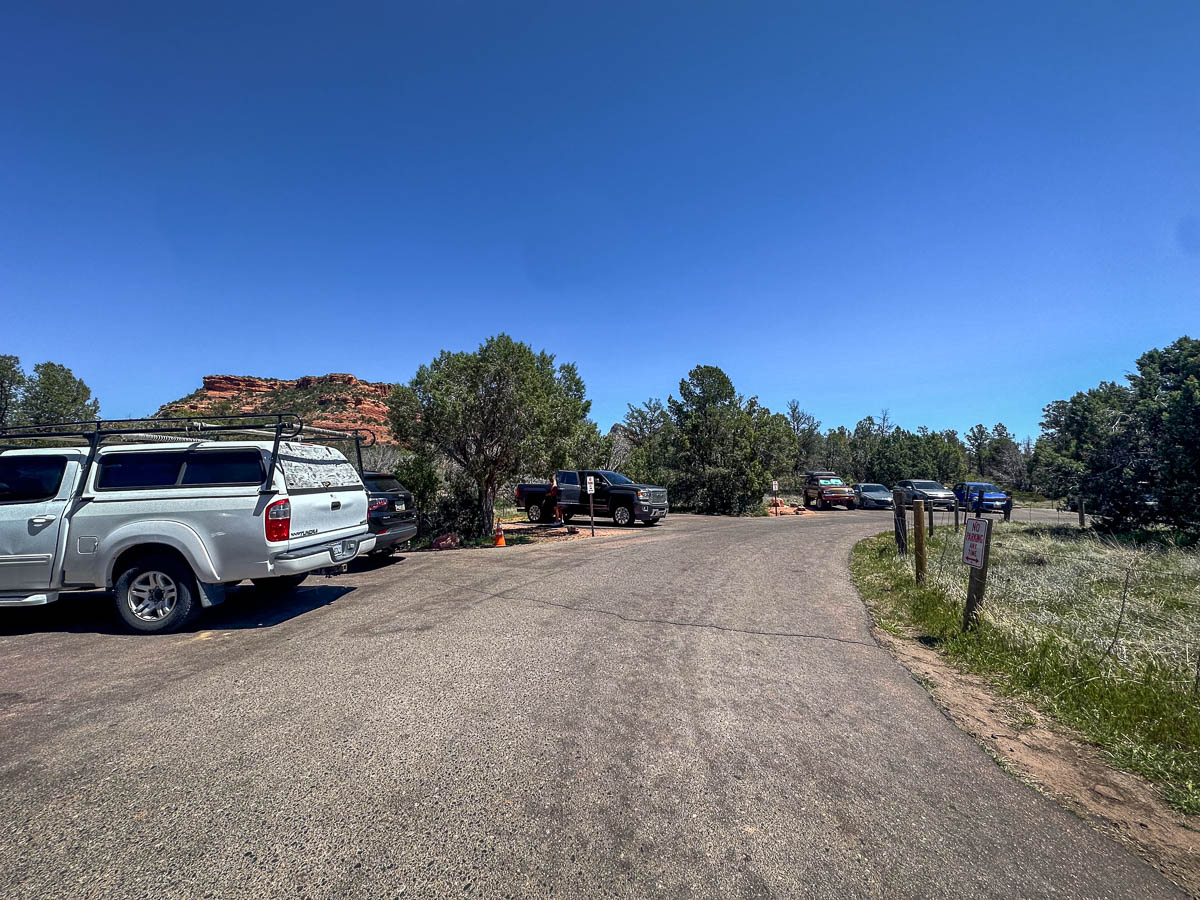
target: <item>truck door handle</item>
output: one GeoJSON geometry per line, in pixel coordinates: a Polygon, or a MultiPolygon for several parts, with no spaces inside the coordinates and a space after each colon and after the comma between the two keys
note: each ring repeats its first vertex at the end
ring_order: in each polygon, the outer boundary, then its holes
{"type": "Polygon", "coordinates": [[[341,507],[341,502],[336,500],[331,502],[330,509],[333,511],[339,510],[341,507]]]}
{"type": "Polygon", "coordinates": [[[40,515],[29,519],[29,524],[40,526],[49,524],[56,520],[56,516],[52,515],[40,515]]]}

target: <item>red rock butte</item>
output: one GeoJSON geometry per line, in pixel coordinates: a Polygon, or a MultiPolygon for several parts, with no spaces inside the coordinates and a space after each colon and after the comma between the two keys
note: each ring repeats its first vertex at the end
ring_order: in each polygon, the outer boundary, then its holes
{"type": "Polygon", "coordinates": [[[363,427],[373,430],[381,442],[390,442],[386,401],[392,389],[392,384],[364,381],[349,373],[332,373],[319,376],[305,376],[292,380],[235,375],[209,375],[203,377],[201,388],[188,396],[164,405],[157,415],[213,415],[243,413],[296,412],[309,424],[336,429],[363,427]]]}

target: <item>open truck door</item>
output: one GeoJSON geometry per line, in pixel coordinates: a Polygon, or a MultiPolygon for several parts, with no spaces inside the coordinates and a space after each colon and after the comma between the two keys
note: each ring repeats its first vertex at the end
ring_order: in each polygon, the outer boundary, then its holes
{"type": "Polygon", "coordinates": [[[572,507],[577,507],[581,501],[581,491],[579,471],[557,471],[556,478],[558,489],[558,496],[555,504],[567,511],[572,511],[572,507]]]}

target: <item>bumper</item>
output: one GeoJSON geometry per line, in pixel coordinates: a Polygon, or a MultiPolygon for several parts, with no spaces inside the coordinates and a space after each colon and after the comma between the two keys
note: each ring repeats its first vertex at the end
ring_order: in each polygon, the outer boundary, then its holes
{"type": "Polygon", "coordinates": [[[408,541],[415,537],[418,529],[416,524],[411,522],[392,526],[387,529],[374,533],[375,541],[374,550],[378,551],[389,548],[408,541]]]}
{"type": "Polygon", "coordinates": [[[634,512],[634,516],[637,521],[655,521],[666,517],[668,513],[669,508],[667,504],[655,504],[649,503],[645,504],[639,503],[634,512]]]}
{"type": "Polygon", "coordinates": [[[358,540],[357,552],[354,556],[343,559],[334,559],[332,551],[334,546],[342,543],[342,539],[326,542],[301,549],[280,554],[271,560],[271,576],[282,576],[305,573],[319,568],[341,565],[374,550],[376,543],[376,536],[371,534],[363,534],[350,539],[358,540]]]}
{"type": "Polygon", "coordinates": [[[893,500],[878,500],[867,498],[863,498],[857,501],[858,508],[867,509],[891,509],[893,506],[893,500]]]}
{"type": "Polygon", "coordinates": [[[827,495],[819,497],[819,501],[829,505],[847,505],[856,503],[855,499],[853,495],[827,495]]]}

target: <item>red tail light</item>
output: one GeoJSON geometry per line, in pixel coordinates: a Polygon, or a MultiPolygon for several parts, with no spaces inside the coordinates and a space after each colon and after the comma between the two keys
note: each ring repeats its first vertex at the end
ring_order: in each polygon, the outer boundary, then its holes
{"type": "Polygon", "coordinates": [[[369,500],[369,513],[376,513],[386,511],[387,506],[387,502],[386,498],[377,498],[369,500]]]}
{"type": "Polygon", "coordinates": [[[291,507],[289,499],[281,499],[267,506],[264,522],[266,539],[270,542],[288,541],[290,534],[291,507]]]}

